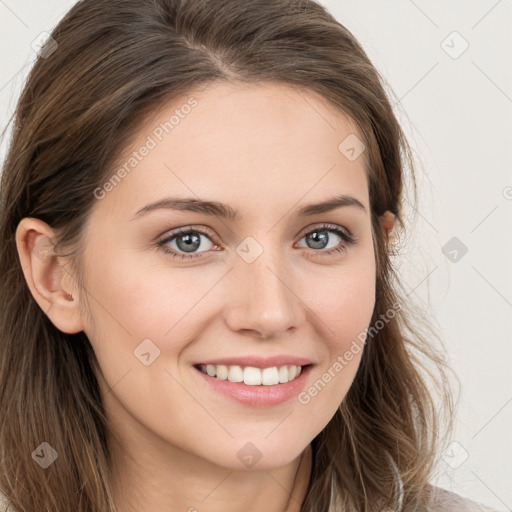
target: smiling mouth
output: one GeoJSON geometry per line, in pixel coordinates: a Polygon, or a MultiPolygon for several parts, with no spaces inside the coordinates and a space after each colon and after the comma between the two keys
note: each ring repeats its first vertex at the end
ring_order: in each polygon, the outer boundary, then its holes
{"type": "Polygon", "coordinates": [[[194,366],[201,372],[209,376],[219,380],[226,380],[235,383],[243,383],[250,386],[273,386],[290,382],[297,378],[301,373],[303,369],[311,365],[300,366],[294,365],[287,365],[264,368],[260,368],[248,366],[230,365],[208,365],[201,364],[194,366]]]}

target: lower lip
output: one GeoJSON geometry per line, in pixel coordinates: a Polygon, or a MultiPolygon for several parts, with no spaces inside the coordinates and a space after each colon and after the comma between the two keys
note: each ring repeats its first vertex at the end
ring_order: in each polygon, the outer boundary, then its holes
{"type": "Polygon", "coordinates": [[[302,368],[300,375],[290,382],[267,386],[263,385],[247,385],[243,383],[236,383],[226,380],[221,380],[206,374],[194,367],[203,379],[206,384],[212,389],[233,399],[245,405],[256,407],[267,407],[277,405],[287,401],[299,394],[305,385],[305,381],[313,365],[309,365],[302,368]]]}

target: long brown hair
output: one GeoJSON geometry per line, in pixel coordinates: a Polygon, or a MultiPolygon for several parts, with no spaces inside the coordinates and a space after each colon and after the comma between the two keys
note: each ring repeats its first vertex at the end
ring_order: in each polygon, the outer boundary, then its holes
{"type": "Polygon", "coordinates": [[[404,510],[415,510],[425,499],[443,435],[452,425],[454,405],[449,389],[444,352],[434,346],[438,336],[406,293],[393,264],[393,257],[379,226],[379,217],[387,210],[393,212],[405,233],[403,194],[405,179],[409,175],[416,202],[413,156],[384,88],[385,83],[353,35],[320,5],[311,0],[80,0],[50,34],[57,44],[48,45],[31,70],[13,117],[12,134],[1,181],[0,246],[0,397],[2,411],[0,435],[0,488],[17,511],[115,511],[112,497],[106,421],[96,376],[99,366],[85,333],[67,334],[58,330],[34,300],[24,279],[15,244],[16,227],[23,217],[38,217],[58,232],[55,248],[65,248],[73,274],[80,284],[80,245],[85,243],[84,226],[95,200],[95,190],[109,179],[116,159],[136,131],[140,120],[166,101],[213,81],[253,82],[276,81],[318,93],[356,122],[364,138],[377,274],[376,301],[371,327],[380,321],[380,328],[369,331],[359,368],[352,385],[334,417],[313,442],[313,468],[302,512],[337,510],[371,511],[396,508],[398,502],[404,510]],[[44,471],[33,461],[32,452],[46,440],[58,452],[58,461],[44,471]],[[440,419],[446,419],[443,432],[440,419]]]}

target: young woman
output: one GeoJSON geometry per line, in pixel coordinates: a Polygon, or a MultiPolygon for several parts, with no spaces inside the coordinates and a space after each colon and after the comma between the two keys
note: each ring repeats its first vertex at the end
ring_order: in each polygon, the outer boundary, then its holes
{"type": "Polygon", "coordinates": [[[398,230],[403,228],[402,192],[407,170],[414,177],[409,148],[384,91],[381,78],[354,37],[321,6],[309,0],[82,0],[59,22],[29,76],[15,113],[12,138],[2,175],[0,227],[0,397],[2,416],[0,435],[0,487],[11,510],[63,512],[257,511],[283,512],[404,510],[486,510],[481,506],[430,484],[445,432],[448,439],[453,408],[442,350],[434,349],[434,336],[404,293],[391,257],[398,230]]]}

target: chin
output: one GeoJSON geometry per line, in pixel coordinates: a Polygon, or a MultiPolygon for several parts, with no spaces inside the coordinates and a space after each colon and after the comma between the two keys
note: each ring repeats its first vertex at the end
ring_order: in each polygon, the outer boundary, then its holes
{"type": "Polygon", "coordinates": [[[250,471],[257,470],[270,470],[282,467],[293,462],[296,458],[300,456],[309,443],[301,444],[287,445],[285,440],[277,436],[274,440],[264,439],[256,439],[234,442],[230,448],[218,454],[218,458],[211,461],[228,469],[239,471],[244,470],[250,471]]]}

